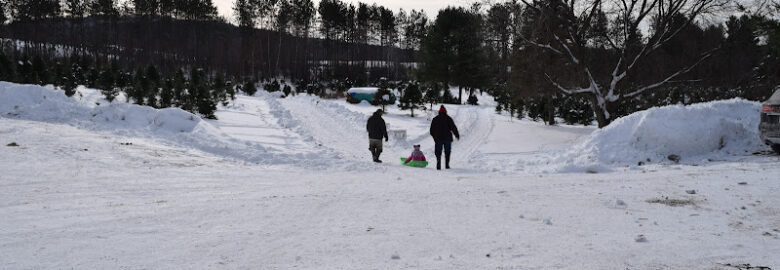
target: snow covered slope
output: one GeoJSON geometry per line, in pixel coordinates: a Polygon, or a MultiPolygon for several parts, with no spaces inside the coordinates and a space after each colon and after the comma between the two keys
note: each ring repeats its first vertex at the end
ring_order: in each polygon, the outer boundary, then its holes
{"type": "Polygon", "coordinates": [[[699,105],[658,108],[616,120],[614,125],[596,132],[593,127],[553,126],[494,114],[492,106],[447,106],[463,136],[453,145],[453,170],[440,171],[405,167],[391,161],[409,154],[411,144],[421,144],[429,158],[433,158],[433,143],[428,133],[430,113],[422,111],[414,118],[392,105],[384,117],[391,130],[406,130],[407,138],[386,143],[383,165],[370,162],[364,122],[376,107],[304,96],[285,98],[262,92],[254,96],[240,96],[231,105],[218,109],[218,121],[204,120],[178,109],[159,110],[120,102],[109,105],[96,90],[80,88],[78,97],[70,98],[49,87],[0,83],[0,218],[0,269],[291,269],[734,269],[727,265],[780,267],[780,190],[778,156],[751,156],[744,153],[760,146],[753,141],[755,103],[736,100],[699,105]],[[669,152],[682,155],[682,163],[660,162],[669,152]],[[651,156],[653,165],[624,167],[651,156]],[[609,173],[584,174],[594,166],[600,166],[609,173]]]}
{"type": "Polygon", "coordinates": [[[600,174],[501,174],[427,170],[370,164],[363,170],[322,170],[306,167],[292,169],[244,164],[189,147],[171,146],[160,140],[118,135],[114,132],[79,128],[68,125],[0,117],[0,228],[0,269],[15,269],[361,269],[733,269],[725,264],[780,267],[780,207],[779,156],[694,167],[678,165],[653,170],[600,174]],[[5,146],[13,141],[19,146],[5,146]]]}

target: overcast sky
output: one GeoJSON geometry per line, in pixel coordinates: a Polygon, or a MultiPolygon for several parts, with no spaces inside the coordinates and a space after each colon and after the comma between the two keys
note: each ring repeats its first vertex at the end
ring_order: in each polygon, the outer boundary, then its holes
{"type": "MultiPolygon", "coordinates": [[[[463,0],[379,0],[373,1],[341,0],[343,1],[357,5],[358,2],[363,2],[369,4],[375,3],[391,9],[396,12],[401,8],[407,11],[414,9],[419,10],[421,9],[425,11],[429,18],[434,19],[438,11],[438,10],[447,6],[463,6],[474,1],[473,0],[469,1],[463,0]]],[[[233,20],[234,18],[232,10],[232,5],[235,0],[213,0],[219,11],[220,15],[224,16],[233,20]]],[[[319,2],[319,0],[314,0],[316,6],[319,2]]]]}

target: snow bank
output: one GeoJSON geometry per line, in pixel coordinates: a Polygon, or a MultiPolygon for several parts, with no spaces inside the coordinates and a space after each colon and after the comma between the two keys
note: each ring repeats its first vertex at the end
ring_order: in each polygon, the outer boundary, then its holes
{"type": "Polygon", "coordinates": [[[63,123],[99,129],[124,130],[142,130],[173,133],[186,132],[192,132],[197,125],[204,124],[199,117],[177,108],[169,108],[160,110],[145,106],[123,103],[116,103],[92,108],[79,103],[75,99],[69,98],[61,91],[35,85],[21,85],[4,82],[0,82],[0,115],[12,118],[20,118],[28,120],[63,123]]]}
{"type": "Polygon", "coordinates": [[[604,171],[613,166],[638,165],[640,163],[667,163],[669,155],[679,155],[682,163],[692,163],[715,159],[722,159],[736,155],[742,155],[759,150],[762,146],[758,133],[760,104],[740,99],[728,100],[697,104],[687,106],[677,105],[654,108],[632,114],[616,120],[608,126],[591,134],[585,141],[572,147],[572,149],[554,158],[550,163],[557,168],[553,169],[561,172],[604,171]]]}
{"type": "MultiPolygon", "coordinates": [[[[65,96],[63,91],[34,85],[20,85],[0,81],[0,117],[66,124],[89,130],[105,131],[125,136],[159,139],[171,144],[197,149],[201,151],[225,157],[254,163],[274,165],[279,164],[299,164],[303,162],[312,167],[327,167],[326,162],[314,158],[306,160],[300,155],[274,151],[258,143],[244,141],[231,137],[200,117],[177,108],[155,109],[150,107],[124,103],[110,103],[100,100],[102,105],[96,106],[65,96]]],[[[279,119],[293,119],[288,115],[279,115],[279,119]]],[[[295,126],[294,122],[287,125],[295,126]]]]}

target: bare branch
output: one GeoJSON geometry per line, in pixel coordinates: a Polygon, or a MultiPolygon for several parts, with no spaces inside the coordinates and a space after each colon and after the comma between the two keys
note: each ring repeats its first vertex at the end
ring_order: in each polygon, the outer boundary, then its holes
{"type": "Polygon", "coordinates": [[[659,82],[649,85],[640,88],[627,94],[621,96],[628,98],[635,96],[644,92],[661,86],[669,82],[675,78],[679,76],[688,72],[713,55],[713,54],[722,47],[718,47],[716,48],[704,53],[695,63],[678,71],[659,82]]]}
{"type": "Polygon", "coordinates": [[[571,90],[567,89],[558,83],[553,80],[546,72],[545,75],[550,82],[557,88],[562,92],[567,95],[571,95],[585,93],[593,93],[595,94],[592,87],[578,89],[576,90],[571,90]]]}

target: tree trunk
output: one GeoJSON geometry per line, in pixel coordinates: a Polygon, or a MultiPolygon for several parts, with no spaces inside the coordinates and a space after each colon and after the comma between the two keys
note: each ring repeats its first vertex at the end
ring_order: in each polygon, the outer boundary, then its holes
{"type": "Polygon", "coordinates": [[[589,98],[591,102],[593,111],[594,111],[599,128],[603,128],[611,123],[611,116],[609,113],[609,109],[613,104],[608,102],[604,101],[604,104],[599,104],[598,99],[595,95],[591,95],[589,98]]]}
{"type": "Polygon", "coordinates": [[[462,86],[459,86],[459,90],[458,101],[459,104],[462,104],[462,96],[463,90],[462,86]]]}
{"type": "Polygon", "coordinates": [[[553,97],[552,95],[546,97],[546,104],[545,108],[547,111],[547,121],[548,125],[555,125],[555,109],[553,101],[553,97]]]}

